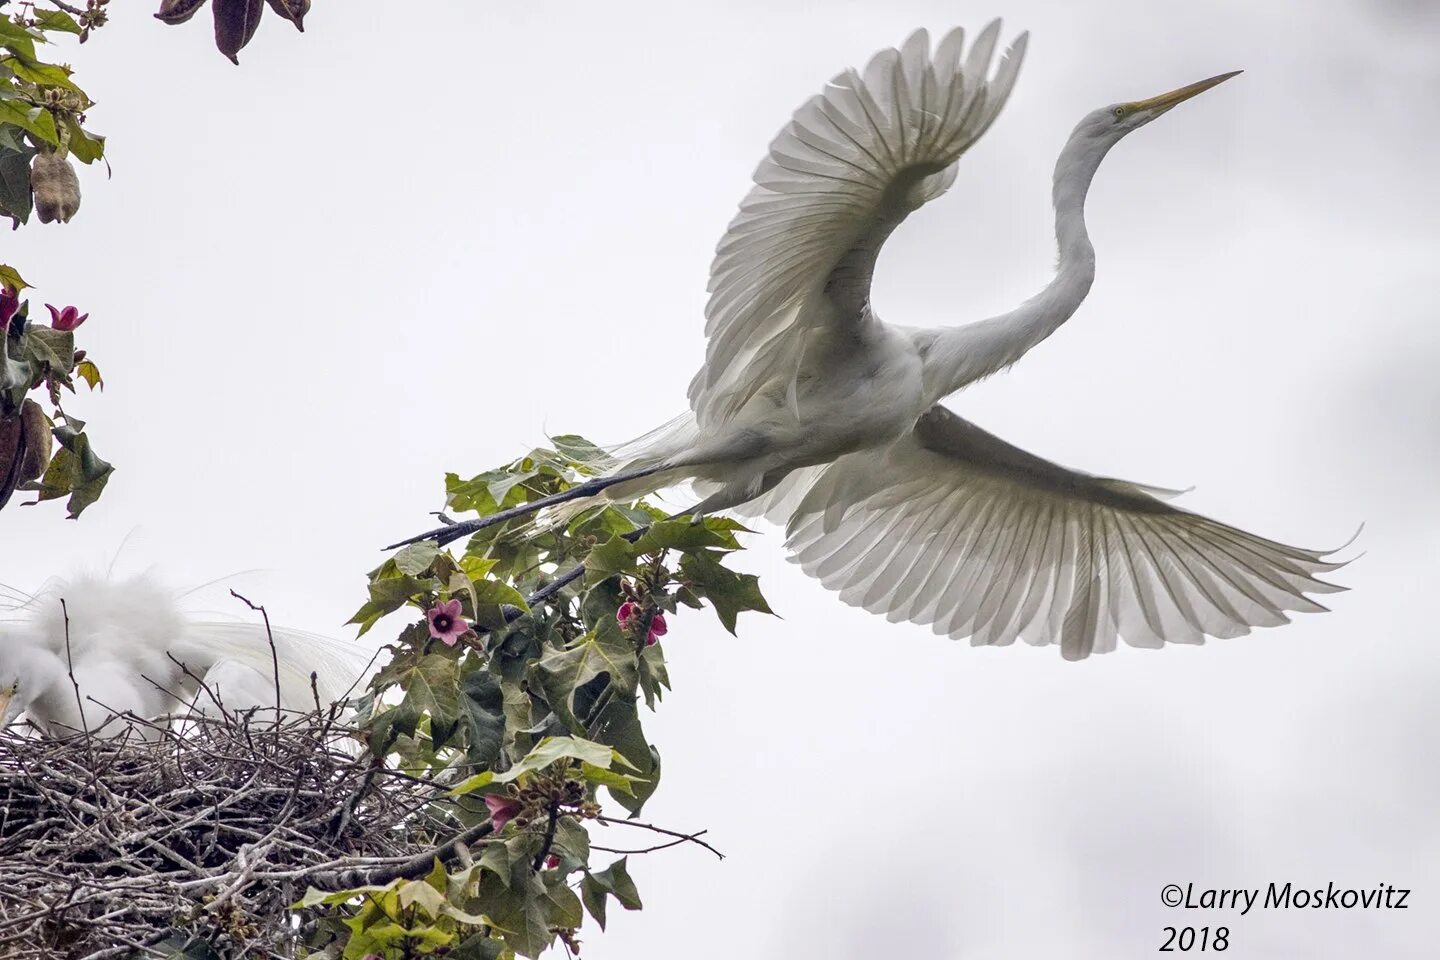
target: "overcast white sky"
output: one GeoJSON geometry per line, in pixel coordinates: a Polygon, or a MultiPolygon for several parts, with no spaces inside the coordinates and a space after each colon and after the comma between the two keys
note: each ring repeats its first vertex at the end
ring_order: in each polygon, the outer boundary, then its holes
{"type": "Polygon", "coordinates": [[[903,227],[881,260],[876,309],[899,324],[964,323],[1009,307],[1043,285],[1053,260],[1047,189],[1054,155],[1081,114],[1233,68],[1247,73],[1126,140],[1103,165],[1088,206],[1100,277],[1079,315],[1009,374],[950,400],[956,410],[1040,455],[1099,473],[1194,490],[1184,504],[1291,543],[1333,546],[1367,523],[1332,613],[1198,649],[1130,650],[1069,665],[1052,649],[974,650],[846,607],[783,561],[774,530],[757,537],[746,557],[783,619],[746,618],[734,640],[707,613],[678,616],[665,642],[676,690],[649,727],[666,761],[650,820],[710,831],[728,860],[681,848],[632,863],[647,907],[586,938],[587,958],[855,957],[1097,960],[1156,952],[1164,925],[1229,925],[1236,958],[1431,956],[1440,928],[1440,777],[1435,764],[1437,633],[1431,616],[1440,539],[1440,396],[1434,284],[1440,199],[1440,16],[1424,2],[1038,2],[426,3],[320,0],[302,37],[269,15],[237,70],[210,47],[208,16],[174,29],[127,8],[77,56],[115,172],[82,171],[84,207],[73,223],[4,234],[0,254],[40,287],[34,297],[90,311],[82,339],[108,379],[106,394],[72,403],[117,471],[104,498],[75,524],[55,504],[0,514],[0,581],[22,587],[120,553],[122,571],[154,565],[176,585],[228,575],[280,623],[342,635],[382,544],[426,526],[446,469],[471,473],[517,456],[551,431],[623,440],[678,412],[703,347],[701,318],[709,256],[771,135],[828,77],[920,27],[979,26],[996,13],[1033,33],[1028,60],[1007,111],[962,164],[954,189],[903,227]],[[1218,914],[1164,909],[1159,888],[1189,882],[1228,887],[1392,884],[1415,889],[1409,911],[1218,914]]]}

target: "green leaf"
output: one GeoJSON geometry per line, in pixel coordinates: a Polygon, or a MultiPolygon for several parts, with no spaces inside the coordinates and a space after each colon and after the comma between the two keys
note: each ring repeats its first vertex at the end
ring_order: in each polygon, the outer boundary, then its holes
{"type": "Polygon", "coordinates": [[[503,693],[499,679],[487,670],[481,669],[466,675],[461,684],[460,698],[461,716],[465,729],[467,744],[466,756],[469,761],[478,766],[488,766],[500,758],[505,736],[505,718],[503,693]]]}
{"type": "Polygon", "coordinates": [[[557,873],[547,873],[540,879],[543,886],[544,906],[546,921],[550,928],[571,929],[579,927],[584,922],[580,898],[567,885],[564,878],[557,873]]]}
{"type": "Polygon", "coordinates": [[[655,521],[636,542],[633,549],[637,555],[648,555],[670,550],[688,552],[707,547],[733,547],[737,545],[732,535],[693,522],[688,519],[655,521]]]}
{"type": "Polygon", "coordinates": [[[403,573],[412,577],[418,577],[427,572],[440,551],[439,545],[434,540],[423,540],[406,546],[394,555],[395,566],[403,573]]]}
{"type": "Polygon", "coordinates": [[[408,908],[416,904],[426,912],[431,919],[438,919],[446,903],[444,895],[426,880],[415,880],[402,883],[398,889],[399,902],[402,908],[408,908]]]}
{"type": "Polygon", "coordinates": [[[395,884],[365,886],[339,891],[324,891],[310,886],[303,898],[292,905],[292,909],[301,909],[324,905],[338,905],[368,894],[379,894],[391,891],[395,884]]]}
{"type": "Polygon", "coordinates": [[[605,450],[580,435],[562,435],[549,438],[551,443],[558,454],[568,460],[581,465],[602,467],[611,463],[613,459],[605,450]]]}
{"type": "Polygon", "coordinates": [[[613,537],[593,547],[586,557],[587,580],[592,583],[620,573],[629,573],[636,569],[639,553],[634,546],[620,536],[613,537]]]}
{"type": "Polygon", "coordinates": [[[103,391],[104,381],[97,366],[87,358],[76,365],[75,374],[85,381],[92,390],[99,388],[103,391]]]}
{"type": "Polygon", "coordinates": [[[582,763],[581,772],[582,779],[589,784],[608,787],[613,794],[618,793],[633,795],[634,791],[633,784],[636,778],[629,775],[602,768],[586,763],[582,763]]]}
{"type": "Polygon", "coordinates": [[[42,364],[59,373],[67,375],[73,368],[73,359],[75,352],[74,335],[72,331],[57,330],[49,326],[32,323],[26,330],[25,339],[25,349],[34,355],[42,364]]]}
{"type": "Polygon", "coordinates": [[[487,870],[494,874],[506,888],[510,887],[514,870],[515,858],[509,844],[495,842],[487,844],[482,854],[475,864],[482,870],[487,870]]]}
{"type": "Polygon", "coordinates": [[[574,868],[587,866],[590,854],[589,835],[583,826],[570,816],[562,816],[557,820],[555,837],[550,851],[562,859],[562,872],[574,868]]]}
{"type": "Polygon", "coordinates": [[[389,718],[387,733],[392,739],[394,735],[415,736],[423,718],[428,717],[431,741],[435,750],[441,749],[452,737],[459,723],[458,693],[458,661],[442,654],[432,653],[423,656],[397,671],[395,681],[406,693],[396,710],[386,713],[389,718]]]}
{"type": "Polygon", "coordinates": [[[459,563],[460,570],[469,578],[476,581],[485,579],[498,562],[494,559],[483,558],[467,554],[460,558],[459,563]]]}
{"type": "Polygon", "coordinates": [[[605,930],[607,921],[606,916],[607,896],[608,892],[588,874],[581,881],[581,895],[585,908],[596,921],[602,931],[605,930]]]}
{"type": "Polygon", "coordinates": [[[529,609],[523,595],[509,585],[493,579],[473,581],[472,588],[475,605],[474,615],[477,622],[491,628],[502,625],[505,621],[502,611],[503,606],[514,606],[525,612],[529,609]]]}
{"type": "Polygon", "coordinates": [[[450,950],[447,955],[447,960],[501,960],[508,953],[504,943],[481,934],[476,934],[450,950]]]}
{"type": "Polygon", "coordinates": [[[37,40],[44,42],[43,36],[35,31],[28,30],[4,16],[0,16],[0,47],[7,48],[17,55],[33,59],[35,55],[35,44],[37,40]]]}
{"type": "Polygon", "coordinates": [[[12,266],[0,264],[0,286],[4,286],[9,287],[17,292],[31,287],[12,266]]]}
{"type": "Polygon", "coordinates": [[[496,504],[500,506],[511,506],[526,499],[519,493],[513,498],[514,504],[506,501],[513,489],[538,475],[538,471],[530,470],[515,472],[506,472],[495,478],[487,480],[487,489],[496,504]]]}
{"type": "Polygon", "coordinates": [[[575,690],[604,673],[608,676],[618,695],[626,697],[633,695],[638,681],[637,655],[633,643],[616,634],[604,639],[592,632],[566,650],[550,650],[531,668],[553,710],[563,710],[573,718],[575,690]]]}
{"type": "Polygon", "coordinates": [[[467,778],[450,791],[451,796],[464,795],[494,783],[512,782],[527,774],[543,769],[560,760],[574,759],[605,769],[618,765],[628,767],[628,762],[610,747],[575,737],[545,737],[523,759],[501,774],[485,771],[467,778]]]}
{"type": "Polygon", "coordinates": [[[663,691],[671,688],[661,645],[657,644],[645,647],[640,655],[639,668],[639,678],[641,690],[644,694],[647,706],[653,710],[657,701],[663,696],[663,691]]]}
{"type": "Polygon", "coordinates": [[[70,72],[63,67],[35,60],[32,56],[18,55],[4,64],[20,79],[42,86],[60,87],[78,93],[84,93],[70,80],[70,72]]]}
{"type": "Polygon", "coordinates": [[[78,35],[82,32],[82,28],[72,16],[64,11],[51,9],[37,9],[32,12],[32,16],[42,30],[70,33],[78,35]]]}
{"type": "Polygon", "coordinates": [[[36,503],[69,495],[66,514],[73,520],[99,498],[113,470],[113,466],[94,455],[87,436],[70,425],[54,428],[54,435],[60,446],[40,480],[25,485],[24,489],[37,493],[36,503]]]}
{"type": "Polygon", "coordinates": [[[508,946],[521,956],[536,959],[554,940],[549,919],[550,910],[546,895],[547,891],[539,877],[529,872],[528,866],[513,886],[507,886],[491,873],[484,874],[475,894],[481,912],[489,918],[508,946]]]}
{"type": "Polygon", "coordinates": [[[723,566],[714,552],[707,551],[685,555],[681,562],[681,571],[693,592],[709,601],[728,632],[735,633],[737,617],[740,612],[751,610],[769,614],[773,612],[760,592],[757,577],[738,573],[723,566]]]}
{"type": "Polygon", "coordinates": [[[642,909],[643,905],[633,881],[628,874],[627,865],[628,857],[621,857],[605,870],[589,875],[605,890],[615,896],[625,909],[633,911],[642,909]]]}
{"type": "Polygon", "coordinates": [[[70,155],[85,164],[90,164],[104,156],[105,137],[89,133],[79,126],[73,117],[66,116],[63,123],[70,136],[67,142],[70,155]]]}
{"type": "Polygon", "coordinates": [[[615,698],[609,702],[592,724],[592,738],[615,748],[635,771],[628,790],[611,790],[611,797],[633,815],[637,814],[659,785],[661,771],[658,751],[646,740],[634,699],[615,698]]]}
{"type": "MultiPolygon", "coordinates": [[[[373,579],[367,588],[371,599],[358,610],[348,622],[361,625],[359,635],[364,635],[379,619],[403,607],[414,598],[429,591],[433,585],[432,581],[419,579],[401,574],[373,579]]],[[[386,569],[383,565],[381,571],[386,569]]]]}
{"type": "MultiPolygon", "coordinates": [[[[23,224],[27,222],[33,206],[33,198],[30,183],[30,164],[37,151],[27,142],[21,141],[16,149],[0,143],[0,213],[11,217],[23,224]]],[[[11,126],[0,127],[0,132],[16,129],[11,126]]],[[[2,285],[12,286],[7,277],[2,285]]]]}
{"type": "Polygon", "coordinates": [[[19,100],[10,100],[0,99],[0,123],[17,126],[53,145],[58,145],[59,137],[53,115],[43,107],[29,105],[19,100]]]}
{"type": "Polygon", "coordinates": [[[585,906],[603,930],[606,925],[606,909],[607,895],[615,897],[626,910],[638,910],[643,908],[637,889],[628,874],[626,857],[622,857],[604,871],[586,874],[581,884],[582,896],[585,906]]]}

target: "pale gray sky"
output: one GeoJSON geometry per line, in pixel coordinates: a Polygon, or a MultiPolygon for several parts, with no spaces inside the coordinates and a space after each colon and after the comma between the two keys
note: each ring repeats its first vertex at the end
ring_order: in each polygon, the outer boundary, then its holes
{"type": "Polygon", "coordinates": [[[84,208],[73,223],[5,234],[3,250],[50,299],[90,311],[82,337],[110,383],[104,396],[72,403],[118,470],[103,500],[75,524],[53,506],[0,514],[0,581],[20,586],[112,556],[130,531],[120,569],[156,568],[181,585],[260,567],[232,581],[286,624],[340,635],[383,544],[425,526],[446,470],[476,472],[524,452],[550,430],[619,441],[677,413],[702,350],[701,317],[709,256],[767,143],[794,108],[833,75],[919,27],[978,26],[997,13],[1034,36],[1008,109],[963,163],[955,187],[893,237],[880,266],[876,306],[893,323],[964,323],[1007,308],[1040,287],[1053,261],[1047,181],[1058,147],[1082,113],[1238,67],[1247,73],[1126,140],[1104,164],[1088,205],[1100,279],[1075,319],[1010,373],[950,400],[954,409],[1039,454],[1091,471],[1194,490],[1184,504],[1285,541],[1328,547],[1367,523],[1330,614],[1198,649],[1130,650],[1069,665],[1052,649],[974,650],[846,607],[783,561],[775,531],[755,537],[746,558],[784,619],[746,618],[734,640],[707,613],[678,616],[666,643],[676,690],[649,727],[665,758],[665,781],[647,816],[678,828],[708,827],[726,862],[681,848],[632,864],[648,908],[586,938],[591,960],[730,956],[1097,960],[1156,952],[1164,925],[1229,925],[1234,958],[1429,956],[1440,930],[1440,779],[1435,766],[1437,635],[1430,613],[1440,540],[1434,265],[1440,258],[1440,18],[1418,1],[957,3],[427,3],[412,26],[399,4],[317,2],[304,37],[268,18],[237,70],[213,51],[203,22],[172,30],[125,10],[77,57],[110,147],[114,180],[83,170],[84,208]],[[1162,908],[1163,883],[1255,887],[1271,882],[1414,887],[1410,911],[1211,914],[1162,908]]]}

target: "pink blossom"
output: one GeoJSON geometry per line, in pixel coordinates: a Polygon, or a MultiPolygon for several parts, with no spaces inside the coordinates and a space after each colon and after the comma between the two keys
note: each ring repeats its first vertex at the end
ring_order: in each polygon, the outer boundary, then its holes
{"type": "Polygon", "coordinates": [[[18,292],[7,286],[0,289],[0,335],[3,335],[11,319],[19,309],[20,301],[18,292]]]}
{"type": "Polygon", "coordinates": [[[492,835],[500,833],[508,822],[518,814],[523,807],[519,801],[503,794],[487,794],[483,798],[489,812],[492,826],[492,835]]]}
{"type": "Polygon", "coordinates": [[[469,627],[461,616],[461,602],[458,598],[437,604],[426,613],[431,637],[441,641],[449,646],[455,646],[460,636],[468,631],[469,627]]]}
{"type": "Polygon", "coordinates": [[[551,854],[546,857],[544,864],[544,869],[556,869],[561,863],[560,857],[554,854],[551,854]]]}
{"type": "Polygon", "coordinates": [[[45,304],[52,317],[52,328],[64,332],[73,331],[88,318],[88,314],[80,315],[78,309],[74,306],[67,306],[60,310],[50,304],[45,304]]]}
{"type": "MultiPolygon", "coordinates": [[[[640,605],[632,601],[625,601],[616,612],[617,620],[623,628],[629,630],[635,628],[637,619],[641,614],[640,605]]],[[[645,642],[647,646],[654,645],[659,637],[664,635],[669,631],[663,614],[657,611],[651,619],[645,642]]]]}

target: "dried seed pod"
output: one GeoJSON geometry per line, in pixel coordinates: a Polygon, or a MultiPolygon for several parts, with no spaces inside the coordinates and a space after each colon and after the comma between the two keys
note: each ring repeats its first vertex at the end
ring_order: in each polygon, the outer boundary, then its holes
{"type": "Polygon", "coordinates": [[[68,222],[78,210],[81,198],[77,176],[69,161],[52,153],[37,153],[32,162],[30,179],[34,197],[35,212],[42,223],[54,221],[68,222]]]}
{"type": "Polygon", "coordinates": [[[50,424],[39,405],[28,399],[22,402],[21,410],[9,417],[0,416],[0,507],[4,506],[18,487],[24,483],[41,478],[49,464],[51,448],[50,424]]]}
{"type": "Polygon", "coordinates": [[[155,13],[154,17],[169,25],[176,25],[186,22],[196,14],[208,0],[162,0],[159,11],[155,13]]]}
{"type": "Polygon", "coordinates": [[[9,416],[0,415],[0,509],[6,504],[17,486],[22,482],[19,478],[20,466],[24,456],[24,426],[21,416],[17,415],[9,416]]]}
{"type": "Polygon", "coordinates": [[[238,65],[238,52],[251,40],[258,26],[264,6],[264,0],[215,0],[213,8],[216,46],[225,56],[238,65]]]}
{"type": "Polygon", "coordinates": [[[24,438],[24,449],[20,464],[18,479],[22,483],[38,479],[45,473],[51,458],[51,425],[42,408],[35,401],[26,399],[22,405],[20,416],[24,438]]]}
{"type": "Polygon", "coordinates": [[[303,19],[310,9],[312,0],[267,0],[270,6],[277,14],[293,23],[300,32],[304,31],[303,19]]]}

